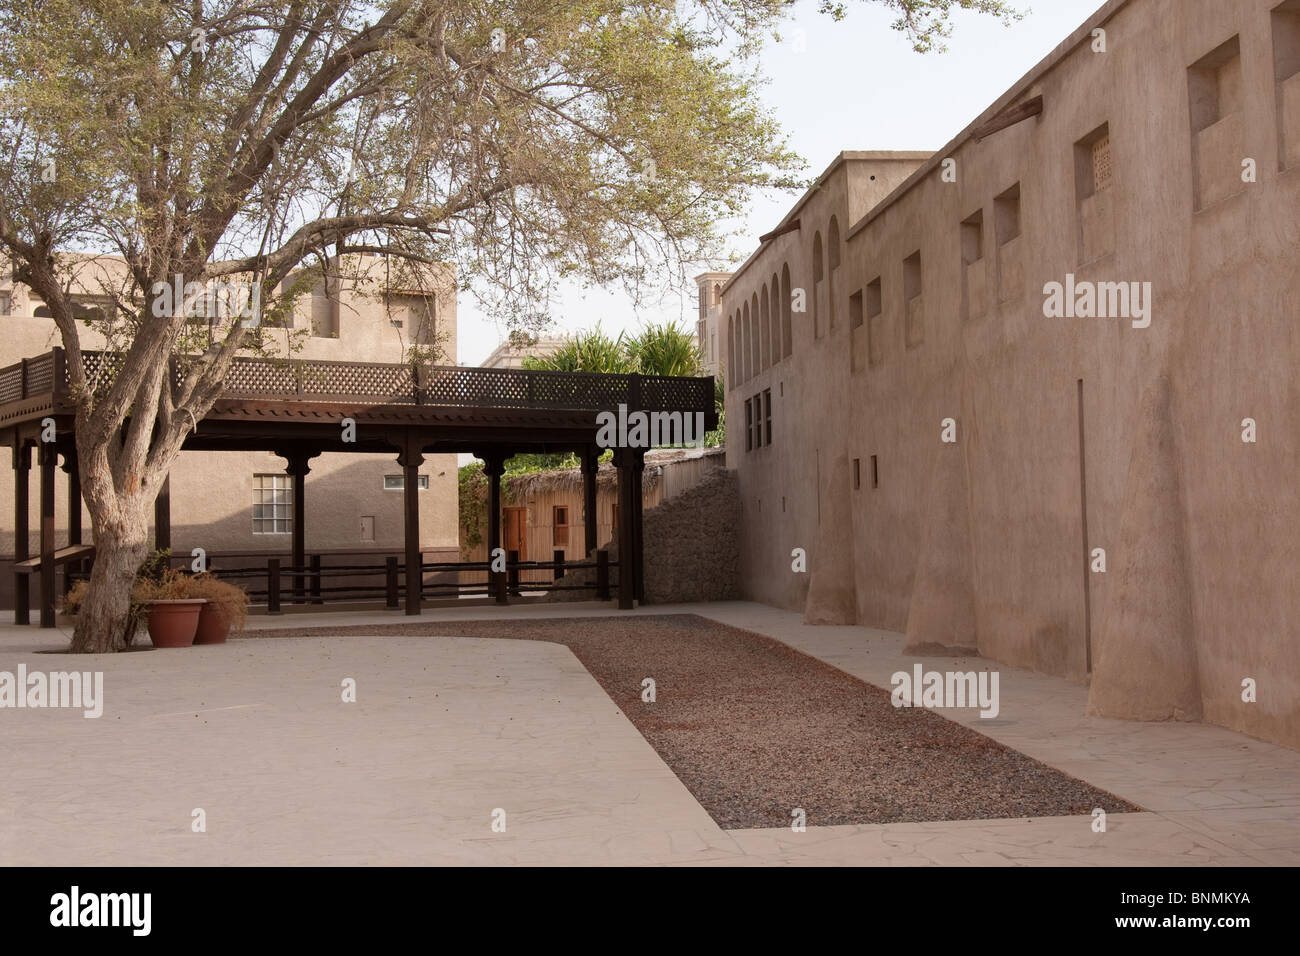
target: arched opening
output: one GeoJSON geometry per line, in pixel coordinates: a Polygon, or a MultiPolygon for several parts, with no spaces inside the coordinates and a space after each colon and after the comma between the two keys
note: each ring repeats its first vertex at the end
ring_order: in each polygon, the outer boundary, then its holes
{"type": "Polygon", "coordinates": [[[779,363],[781,359],[781,285],[773,272],[772,277],[771,293],[772,297],[772,365],[779,363]]]}
{"type": "Polygon", "coordinates": [[[783,357],[789,357],[792,353],[792,307],[791,298],[792,294],[790,272],[788,263],[782,265],[780,304],[783,347],[783,357]]]}
{"type": "Polygon", "coordinates": [[[765,285],[762,289],[760,303],[761,363],[763,369],[769,368],[771,364],[770,302],[768,289],[765,285]]]}
{"type": "Polygon", "coordinates": [[[735,346],[736,324],[735,315],[728,317],[727,350],[727,359],[724,374],[730,390],[736,388],[735,371],[735,346]]]}
{"type": "Polygon", "coordinates": [[[743,367],[742,381],[748,381],[752,374],[751,349],[751,322],[749,306],[747,302],[743,309],[742,317],[743,335],[743,353],[741,360],[743,367]]]}
{"type": "Polygon", "coordinates": [[[753,333],[752,348],[752,364],[753,374],[757,375],[762,370],[761,359],[760,308],[758,294],[753,292],[752,298],[753,333]]]}
{"type": "Polygon", "coordinates": [[[819,231],[814,235],[813,252],[813,284],[811,309],[813,317],[814,338],[821,338],[820,316],[818,306],[825,274],[825,268],[823,244],[821,235],[819,231]]]}
{"type": "Polygon", "coordinates": [[[827,248],[828,269],[827,274],[827,299],[828,327],[834,328],[836,323],[835,278],[841,259],[841,245],[839,225],[836,217],[832,216],[828,225],[827,248]]]}

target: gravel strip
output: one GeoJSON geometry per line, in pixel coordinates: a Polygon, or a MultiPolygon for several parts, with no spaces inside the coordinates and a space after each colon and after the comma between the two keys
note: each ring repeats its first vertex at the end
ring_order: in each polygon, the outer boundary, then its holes
{"type": "Polygon", "coordinates": [[[248,638],[308,636],[420,634],[543,640],[567,645],[720,826],[727,829],[790,826],[794,808],[803,808],[809,825],[939,821],[1089,814],[1098,806],[1110,813],[1142,809],[926,709],[893,707],[890,694],[770,638],[693,615],[419,623],[257,631],[248,638]],[[655,680],[656,703],[642,702],[642,679],[655,680]]]}

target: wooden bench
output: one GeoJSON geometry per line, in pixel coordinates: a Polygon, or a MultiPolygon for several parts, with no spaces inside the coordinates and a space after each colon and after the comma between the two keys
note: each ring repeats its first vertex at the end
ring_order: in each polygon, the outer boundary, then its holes
{"type": "MultiPolygon", "coordinates": [[[[79,544],[57,549],[53,555],[53,563],[56,567],[63,564],[74,563],[94,556],[95,545],[79,544]]],[[[28,575],[40,573],[41,567],[41,557],[37,556],[18,562],[13,565],[15,573],[28,575]]]]}

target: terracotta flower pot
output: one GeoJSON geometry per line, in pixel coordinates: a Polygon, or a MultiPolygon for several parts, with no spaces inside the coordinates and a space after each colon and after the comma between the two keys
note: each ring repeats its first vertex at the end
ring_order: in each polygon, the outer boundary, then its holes
{"type": "Polygon", "coordinates": [[[224,612],[218,604],[209,601],[202,606],[199,618],[194,643],[198,645],[225,643],[231,628],[231,621],[229,615],[224,612]]]}
{"type": "Polygon", "coordinates": [[[161,648],[184,647],[193,644],[198,626],[200,613],[207,600],[201,599],[153,600],[147,603],[148,630],[153,646],[161,648]]]}

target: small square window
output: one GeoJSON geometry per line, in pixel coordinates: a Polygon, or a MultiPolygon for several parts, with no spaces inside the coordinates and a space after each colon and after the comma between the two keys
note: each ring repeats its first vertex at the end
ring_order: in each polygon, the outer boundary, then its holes
{"type": "Polygon", "coordinates": [[[252,530],[254,534],[289,534],[292,530],[293,506],[293,493],[292,478],[284,474],[254,474],[253,489],[252,530]]]}

